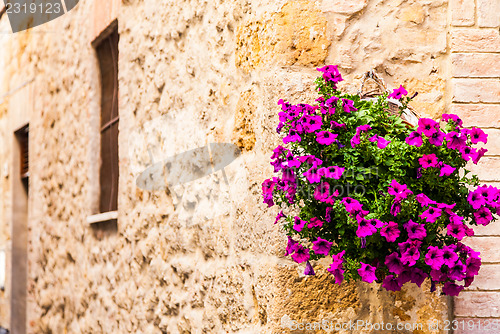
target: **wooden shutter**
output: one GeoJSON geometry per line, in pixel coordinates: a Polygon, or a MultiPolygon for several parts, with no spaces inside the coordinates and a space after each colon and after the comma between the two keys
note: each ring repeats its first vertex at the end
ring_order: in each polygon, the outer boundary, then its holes
{"type": "Polygon", "coordinates": [[[96,49],[99,61],[101,84],[101,153],[100,184],[100,213],[117,210],[119,168],[118,167],[118,126],[119,122],[118,101],[118,43],[119,37],[116,27],[105,39],[101,40],[96,49]]]}

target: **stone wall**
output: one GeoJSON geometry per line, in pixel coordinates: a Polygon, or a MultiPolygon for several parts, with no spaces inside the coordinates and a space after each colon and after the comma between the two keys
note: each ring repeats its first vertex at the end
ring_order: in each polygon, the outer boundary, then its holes
{"type": "MultiPolygon", "coordinates": [[[[10,90],[31,77],[34,95],[20,103],[29,104],[31,166],[29,214],[30,239],[28,328],[30,333],[276,333],[289,332],[284,326],[291,321],[354,321],[422,323],[424,328],[400,333],[439,333],[428,329],[427,322],[448,319],[448,299],[409,284],[399,293],[390,293],[368,284],[335,285],[322,262],[315,264],[317,277],[302,276],[303,268],[283,257],[286,237],[273,222],[276,212],[261,204],[261,182],[273,173],[267,159],[279,140],[274,130],[277,123],[277,100],[283,98],[294,102],[314,100],[315,66],[338,63],[346,79],[345,90],[357,91],[362,73],[374,67],[392,87],[402,84],[411,92],[420,92],[413,104],[422,116],[437,117],[449,108],[452,98],[451,61],[473,61],[450,54],[450,47],[460,35],[447,39],[449,7],[446,1],[361,0],[285,1],[238,0],[232,1],[94,1],[86,0],[64,16],[42,26],[0,40],[4,62],[2,92],[10,90]],[[99,85],[96,55],[90,43],[116,16],[120,35],[119,50],[120,170],[118,228],[115,232],[86,224],[86,218],[95,212],[98,162],[99,85]],[[181,152],[215,142],[237,144],[243,154],[223,170],[189,184],[156,191],[138,189],[136,179],[151,163],[181,152]]],[[[10,161],[11,155],[15,94],[0,103],[0,161],[10,161]]],[[[0,242],[9,247],[11,189],[8,175],[0,179],[0,242]]],[[[8,324],[8,288],[4,297],[0,292],[0,325],[8,324]]],[[[468,37],[462,45],[474,42],[468,37]]]]}

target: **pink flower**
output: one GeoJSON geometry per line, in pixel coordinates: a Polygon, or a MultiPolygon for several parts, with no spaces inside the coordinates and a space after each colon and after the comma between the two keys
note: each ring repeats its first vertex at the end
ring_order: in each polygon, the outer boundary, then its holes
{"type": "Polygon", "coordinates": [[[418,122],[418,127],[417,132],[422,133],[428,137],[432,136],[439,128],[439,124],[435,121],[431,119],[427,118],[420,118],[418,122]]]}
{"type": "Polygon", "coordinates": [[[376,268],[373,266],[371,266],[360,261],[361,267],[358,271],[359,275],[360,275],[362,280],[366,282],[371,283],[377,279],[375,272],[376,268]]]}
{"type": "Polygon", "coordinates": [[[323,255],[327,256],[333,243],[326,240],[318,237],[316,241],[313,242],[313,250],[316,254],[323,255]]]}
{"type": "Polygon", "coordinates": [[[491,211],[487,208],[485,207],[481,207],[478,211],[474,212],[474,216],[476,220],[477,223],[484,226],[488,225],[491,221],[493,219],[491,211]]]}
{"type": "Polygon", "coordinates": [[[461,286],[454,283],[448,282],[447,281],[444,285],[442,290],[444,294],[451,296],[458,296],[460,292],[464,289],[464,286],[461,286]]]}
{"type": "Polygon", "coordinates": [[[387,147],[387,146],[391,141],[385,139],[385,138],[378,135],[375,135],[370,138],[369,139],[370,142],[377,142],[377,146],[379,149],[383,149],[387,147]]]}
{"type": "Polygon", "coordinates": [[[471,142],[474,144],[479,144],[477,143],[482,142],[485,144],[487,143],[487,139],[488,135],[486,134],[480,129],[476,127],[471,128],[473,129],[467,131],[470,136],[471,142]]]}
{"type": "Polygon", "coordinates": [[[320,144],[325,145],[329,145],[333,143],[336,139],[338,135],[337,134],[333,134],[327,131],[321,131],[317,133],[317,136],[316,141],[320,144]]]}
{"type": "Polygon", "coordinates": [[[444,263],[443,256],[442,258],[443,253],[441,249],[438,248],[440,247],[434,246],[430,246],[429,245],[427,254],[425,256],[425,263],[435,270],[440,270],[440,269],[444,263]]]}
{"type": "Polygon", "coordinates": [[[388,242],[395,242],[395,240],[399,237],[400,233],[400,231],[397,224],[396,223],[391,221],[392,222],[387,223],[387,225],[383,227],[380,231],[381,236],[385,237],[388,242]]]}
{"type": "Polygon", "coordinates": [[[430,136],[429,137],[429,142],[433,145],[437,146],[441,146],[445,137],[445,134],[439,130],[437,130],[430,136]]]}
{"type": "Polygon", "coordinates": [[[422,135],[417,131],[415,131],[411,133],[410,136],[405,139],[406,143],[413,146],[419,147],[423,144],[422,135]]]}
{"type": "Polygon", "coordinates": [[[308,221],[303,220],[296,216],[294,220],[294,224],[293,229],[298,232],[301,232],[307,222],[308,221]]]}
{"type": "Polygon", "coordinates": [[[419,160],[419,162],[422,167],[422,168],[437,167],[438,165],[438,159],[436,155],[434,154],[430,154],[426,155],[424,154],[419,160]]]}
{"type": "Polygon", "coordinates": [[[396,89],[395,88],[391,94],[389,94],[388,98],[400,99],[408,94],[407,90],[401,85],[400,86],[400,87],[396,89]]]}
{"type": "Polygon", "coordinates": [[[320,182],[318,186],[316,188],[314,192],[314,198],[315,200],[324,202],[329,196],[330,194],[330,185],[326,182],[320,182]]]}
{"type": "Polygon", "coordinates": [[[421,204],[421,207],[428,206],[432,204],[436,204],[438,203],[432,200],[424,194],[422,193],[417,195],[416,196],[417,201],[421,204]]]}
{"type": "Polygon", "coordinates": [[[427,234],[425,229],[424,224],[419,224],[414,222],[410,219],[404,226],[407,232],[410,239],[419,239],[421,240],[425,238],[427,234]]]}
{"type": "Polygon", "coordinates": [[[309,170],[304,173],[304,174],[309,182],[312,183],[319,183],[321,180],[321,175],[318,171],[318,168],[316,167],[311,167],[309,170]]]}
{"type": "Polygon", "coordinates": [[[343,173],[345,170],[346,169],[341,167],[335,166],[330,166],[328,167],[324,167],[322,168],[318,171],[319,173],[327,178],[339,179],[341,178],[343,173]]]}
{"type": "Polygon", "coordinates": [[[478,154],[477,150],[473,148],[468,146],[464,146],[459,150],[462,155],[462,157],[465,161],[469,161],[472,157],[472,159],[476,158],[477,154],[478,154]]]}
{"type": "Polygon", "coordinates": [[[315,273],[312,266],[308,260],[306,263],[306,267],[304,273],[304,275],[315,275],[315,273]]]}
{"type": "Polygon", "coordinates": [[[454,131],[447,133],[446,136],[446,140],[448,141],[447,146],[450,149],[456,150],[461,148],[466,145],[466,140],[467,140],[466,136],[460,134],[454,131]]]}
{"type": "Polygon", "coordinates": [[[480,148],[472,158],[474,164],[477,164],[479,161],[485,154],[488,150],[483,148],[480,148]]]}
{"type": "Polygon", "coordinates": [[[316,217],[312,217],[314,218],[311,218],[310,223],[306,226],[310,229],[314,227],[322,227],[323,225],[323,221],[316,217]]]}
{"type": "Polygon", "coordinates": [[[384,263],[389,271],[390,272],[396,274],[401,274],[404,268],[398,253],[394,252],[387,256],[384,263]]]}
{"type": "Polygon", "coordinates": [[[477,210],[484,205],[486,205],[486,201],[484,197],[479,194],[479,192],[474,191],[470,191],[467,199],[469,203],[473,208],[473,209],[477,210]]]}
{"type": "Polygon", "coordinates": [[[406,199],[409,195],[414,194],[407,187],[407,185],[403,185],[398,183],[396,180],[392,180],[390,186],[389,188],[388,186],[388,193],[391,195],[395,196],[395,201],[399,202],[403,199],[406,199]]]}
{"type": "Polygon", "coordinates": [[[294,241],[291,237],[288,236],[288,241],[285,253],[285,256],[287,256],[291,254],[295,251],[296,245],[297,247],[298,242],[294,241]]]}
{"type": "Polygon", "coordinates": [[[449,121],[455,122],[457,126],[462,126],[463,124],[462,120],[456,115],[454,114],[443,114],[442,116],[442,120],[445,122],[451,122],[449,121]]]}
{"type": "Polygon", "coordinates": [[[351,111],[357,111],[358,109],[354,107],[354,102],[351,100],[346,99],[342,99],[343,105],[343,110],[348,113],[351,113],[351,111]]]}
{"type": "Polygon", "coordinates": [[[278,223],[278,222],[280,219],[285,217],[286,219],[286,216],[284,215],[282,210],[281,210],[276,217],[275,222],[274,224],[278,223]]]}
{"type": "Polygon", "coordinates": [[[402,286],[397,278],[396,279],[394,275],[389,275],[384,278],[382,285],[386,290],[391,291],[400,291],[402,286]]]}
{"type": "Polygon", "coordinates": [[[456,238],[459,240],[462,240],[466,235],[466,229],[464,225],[460,223],[455,223],[453,222],[447,225],[447,234],[456,238]]]}
{"type": "Polygon", "coordinates": [[[450,166],[445,164],[444,163],[440,170],[440,177],[446,176],[450,176],[456,169],[456,168],[450,166]]]}
{"type": "Polygon", "coordinates": [[[429,207],[429,209],[423,212],[419,217],[429,223],[434,223],[442,214],[442,210],[437,208],[431,207],[429,207]]]}
{"type": "Polygon", "coordinates": [[[292,254],[291,255],[292,259],[297,263],[300,263],[308,261],[310,257],[309,250],[305,248],[301,245],[297,245],[295,248],[295,252],[292,254]]]}
{"type": "Polygon", "coordinates": [[[356,235],[360,238],[370,236],[377,232],[377,228],[376,227],[372,225],[370,221],[363,218],[358,221],[358,228],[356,232],[356,235]]]}

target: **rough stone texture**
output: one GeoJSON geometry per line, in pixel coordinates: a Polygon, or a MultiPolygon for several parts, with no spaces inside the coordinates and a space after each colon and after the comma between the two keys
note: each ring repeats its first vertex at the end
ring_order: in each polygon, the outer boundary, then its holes
{"type": "Polygon", "coordinates": [[[475,53],[471,54],[452,54],[452,62],[454,77],[500,77],[500,54],[484,54],[475,53]]]}
{"type": "Polygon", "coordinates": [[[500,128],[500,105],[491,105],[469,104],[454,104],[451,108],[451,112],[458,115],[463,121],[465,126],[477,126],[482,128],[487,127],[500,128]]]}
{"type": "Polygon", "coordinates": [[[471,286],[466,289],[470,290],[498,290],[498,283],[500,280],[500,265],[494,264],[486,264],[481,266],[480,270],[479,275],[476,276],[474,281],[471,286]]]}
{"type": "MultiPolygon", "coordinates": [[[[120,155],[119,214],[117,232],[87,225],[86,218],[95,212],[99,142],[99,85],[95,52],[89,43],[113,17],[96,15],[96,1],[81,1],[71,13],[26,33],[0,35],[0,96],[35,76],[36,99],[28,104],[31,136],[29,283],[28,323],[30,333],[280,333],[286,319],[318,321],[323,317],[341,322],[357,319],[390,322],[423,322],[447,319],[447,299],[410,284],[394,295],[374,285],[358,284],[336,286],[323,268],[328,264],[316,263],[317,277],[303,277],[303,268],[282,257],[286,239],[273,219],[276,209],[268,210],[260,197],[262,181],[273,173],[268,156],[280,140],[275,132],[279,97],[295,102],[314,101],[314,90],[315,66],[338,63],[346,79],[341,89],[357,91],[362,73],[374,67],[392,88],[405,83],[411,92],[419,91],[414,105],[421,115],[437,117],[448,108],[445,101],[450,100],[446,32],[447,2],[442,0],[420,1],[383,0],[353,1],[302,1],[136,1],[105,2],[112,14],[116,10],[120,36],[119,55],[120,155]],[[213,142],[237,143],[243,154],[222,171],[187,184],[157,191],[146,191],[135,186],[138,175],[154,161],[213,142]]],[[[0,162],[9,161],[6,174],[0,164],[0,245],[9,249],[12,203],[10,174],[13,124],[17,123],[13,94],[0,101],[0,162]]],[[[0,308],[1,325],[8,324],[9,309],[0,308]]],[[[0,305],[8,305],[9,285],[4,294],[0,292],[0,305]]],[[[0,27],[9,29],[4,16],[0,27]]],[[[484,43],[477,39],[470,48],[484,43]]]]}
{"type": "Polygon", "coordinates": [[[473,26],[475,22],[475,0],[451,0],[450,4],[452,16],[452,22],[451,20],[453,26],[473,26]]]}
{"type": "Polygon", "coordinates": [[[466,52],[500,52],[500,34],[498,30],[494,29],[453,29],[451,32],[451,47],[452,51],[466,52]]]}
{"type": "Polygon", "coordinates": [[[496,318],[500,317],[500,292],[484,292],[466,291],[455,298],[455,315],[458,317],[491,317],[496,318]]]}
{"type": "Polygon", "coordinates": [[[483,79],[453,79],[453,88],[454,100],[455,102],[490,103],[498,102],[500,95],[500,81],[493,79],[489,80],[483,79]]]}
{"type": "Polygon", "coordinates": [[[479,27],[500,27],[500,2],[496,1],[484,0],[477,0],[477,9],[478,23],[479,27]]]}
{"type": "Polygon", "coordinates": [[[492,332],[497,332],[500,328],[500,320],[497,318],[457,318],[455,324],[456,326],[455,334],[482,334],[492,332]]]}

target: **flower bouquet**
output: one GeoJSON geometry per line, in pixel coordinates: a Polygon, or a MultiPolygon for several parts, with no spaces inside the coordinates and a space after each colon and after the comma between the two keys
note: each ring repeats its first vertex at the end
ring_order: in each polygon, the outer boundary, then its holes
{"type": "Polygon", "coordinates": [[[281,209],[274,223],[280,223],[289,237],[285,253],[298,263],[306,263],[305,275],[315,275],[310,261],[326,257],[332,259],[328,270],[339,285],[345,280],[361,280],[367,282],[380,282],[386,290],[397,291],[408,281],[420,286],[427,277],[431,282],[431,291],[435,291],[438,283],[446,295],[455,295],[471,284],[481,265],[480,254],[461,242],[465,237],[475,235],[471,226],[486,225],[495,220],[492,214],[500,212],[500,190],[491,186],[480,186],[479,179],[465,168],[470,160],[476,165],[487,150],[475,146],[487,142],[487,134],[477,128],[465,128],[457,115],[444,114],[439,122],[428,118],[420,118],[414,127],[400,118],[412,98],[402,86],[389,94],[385,93],[372,100],[366,100],[357,95],[344,94],[336,86],[343,78],[335,65],[318,68],[321,73],[316,82],[320,96],[314,104],[291,104],[282,100],[278,102],[281,107],[277,132],[283,135],[284,146],[277,146],[271,157],[271,164],[278,175],[264,181],[262,186],[264,201],[268,206],[279,205],[281,209]],[[400,104],[400,113],[389,112],[389,103],[395,100],[400,104]]]}

